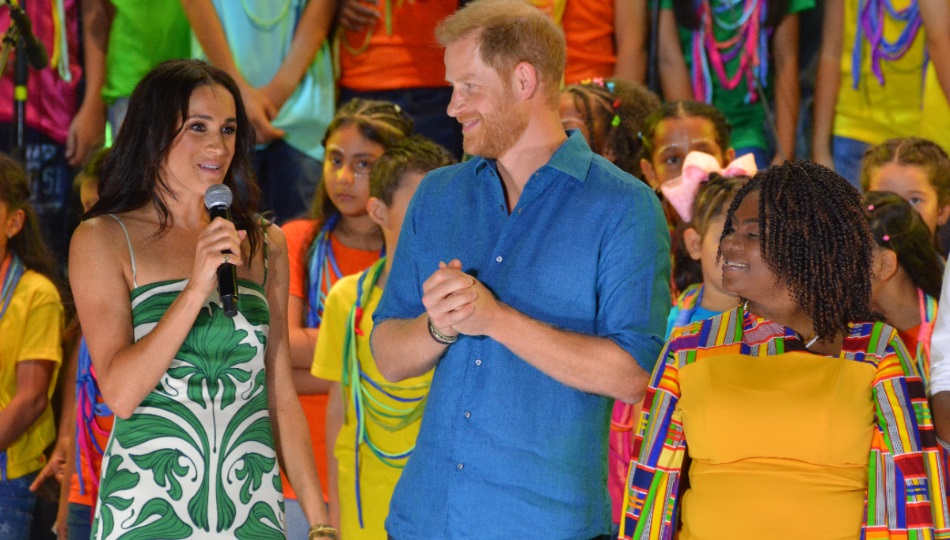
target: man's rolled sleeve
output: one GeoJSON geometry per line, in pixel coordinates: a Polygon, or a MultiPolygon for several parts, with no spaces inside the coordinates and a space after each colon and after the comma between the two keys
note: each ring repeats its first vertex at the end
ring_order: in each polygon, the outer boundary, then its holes
{"type": "Polygon", "coordinates": [[[671,303],[669,290],[670,268],[670,238],[659,202],[653,194],[646,190],[637,190],[627,210],[620,218],[614,231],[608,233],[604,240],[603,255],[599,276],[598,334],[609,338],[630,354],[644,370],[651,373],[663,343],[663,334],[671,303]]]}

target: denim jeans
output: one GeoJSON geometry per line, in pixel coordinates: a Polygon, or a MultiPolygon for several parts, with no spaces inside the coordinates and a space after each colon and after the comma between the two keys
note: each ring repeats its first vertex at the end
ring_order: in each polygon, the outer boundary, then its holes
{"type": "Polygon", "coordinates": [[[462,155],[462,137],[460,124],[446,113],[453,91],[450,87],[430,88],[415,88],[373,91],[360,91],[342,87],[340,91],[339,104],[344,104],[354,98],[370,99],[388,101],[398,105],[414,119],[414,133],[422,135],[444,146],[459,160],[462,155]]]}
{"type": "Polygon", "coordinates": [[[838,136],[834,136],[832,143],[832,156],[836,172],[859,190],[861,190],[861,166],[864,153],[871,145],[867,143],[853,139],[838,136]]]}
{"type": "Polygon", "coordinates": [[[310,525],[297,499],[285,499],[284,503],[285,509],[286,535],[288,540],[306,540],[308,536],[310,525]]]}
{"type": "Polygon", "coordinates": [[[747,154],[752,154],[756,162],[756,166],[759,170],[763,170],[769,167],[772,159],[764,148],[756,147],[745,147],[735,149],[735,155],[737,158],[747,154]]]}
{"type": "MultiPolygon", "coordinates": [[[[73,229],[78,225],[81,208],[76,194],[72,191],[72,180],[74,173],[65,156],[65,146],[38,130],[28,127],[25,132],[26,152],[26,170],[31,192],[30,201],[37,215],[40,227],[61,268],[65,269],[70,237],[73,229]]],[[[10,153],[12,144],[8,135],[14,127],[11,123],[0,123],[0,151],[10,153]]]]}
{"type": "Polygon", "coordinates": [[[282,140],[275,140],[265,147],[255,150],[252,162],[257,176],[257,181],[262,193],[261,211],[272,211],[270,218],[279,225],[296,218],[304,217],[308,212],[310,205],[322,176],[323,163],[301,152],[282,140]]]}
{"type": "Polygon", "coordinates": [[[112,105],[109,105],[107,109],[107,119],[113,140],[117,135],[128,111],[129,99],[128,97],[122,97],[115,100],[112,105]]]}
{"type": "Polygon", "coordinates": [[[7,540],[28,540],[30,536],[30,530],[33,518],[33,511],[36,500],[36,495],[28,489],[37,473],[32,473],[13,480],[0,481],[0,538],[7,540]]]}
{"type": "Polygon", "coordinates": [[[68,507],[67,526],[69,539],[80,539],[84,540],[91,537],[92,514],[93,508],[89,506],[75,503],[69,503],[68,507]]]}

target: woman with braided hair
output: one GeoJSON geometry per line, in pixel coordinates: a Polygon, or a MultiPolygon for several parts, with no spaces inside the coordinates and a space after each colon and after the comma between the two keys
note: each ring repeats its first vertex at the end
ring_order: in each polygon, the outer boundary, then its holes
{"type": "Polygon", "coordinates": [[[629,478],[622,529],[622,538],[671,538],[682,520],[681,539],[728,531],[731,538],[879,538],[946,533],[947,511],[942,487],[945,477],[921,380],[896,330],[880,321],[871,305],[871,236],[859,193],[831,170],[810,162],[790,162],[759,173],[738,192],[729,209],[720,245],[724,288],[740,297],[739,305],[726,313],[674,331],[662,352],[646,395],[629,478]],[[681,496],[679,489],[686,461],[690,484],[681,496]]]}

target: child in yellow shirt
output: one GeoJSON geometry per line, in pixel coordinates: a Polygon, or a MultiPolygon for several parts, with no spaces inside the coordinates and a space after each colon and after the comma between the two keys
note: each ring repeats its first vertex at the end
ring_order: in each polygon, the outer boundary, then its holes
{"type": "Polygon", "coordinates": [[[329,500],[332,525],[347,539],[386,538],[384,525],[392,492],[415,443],[432,373],[393,384],[385,380],[376,367],[370,348],[369,340],[373,325],[372,314],[378,304],[390,270],[404,216],[414,193],[428,171],[454,163],[452,156],[442,147],[420,136],[414,136],[395,143],[374,165],[370,174],[370,195],[366,210],[383,232],[387,256],[360,274],[343,277],[334,285],[328,295],[311,373],[317,377],[331,381],[327,410],[326,437],[329,471],[329,500]]]}

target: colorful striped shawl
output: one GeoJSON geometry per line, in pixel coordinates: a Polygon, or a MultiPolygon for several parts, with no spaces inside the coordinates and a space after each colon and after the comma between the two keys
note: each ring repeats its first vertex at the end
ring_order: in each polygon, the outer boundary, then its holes
{"type": "Polygon", "coordinates": [[[921,317],[922,321],[918,331],[918,343],[916,348],[915,361],[916,366],[921,377],[925,388],[929,387],[931,337],[938,310],[938,304],[935,298],[918,289],[921,317]]]}
{"type": "MultiPolygon", "coordinates": [[[[911,356],[892,327],[879,323],[853,323],[842,347],[841,358],[875,365],[876,373],[871,390],[877,421],[870,449],[866,510],[861,539],[950,539],[950,515],[941,486],[945,485],[945,462],[941,459],[924,388],[911,356]]],[[[719,316],[675,330],[662,353],[652,376],[637,429],[632,462],[628,476],[621,527],[621,539],[672,539],[678,524],[679,486],[687,444],[681,420],[674,412],[680,395],[678,372],[684,366],[723,353],[737,353],[757,357],[775,355],[794,350],[803,350],[802,344],[790,329],[747,313],[740,306],[719,316]]]]}

